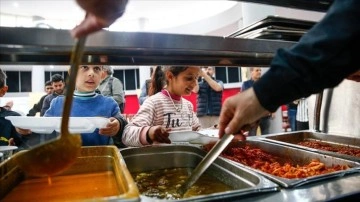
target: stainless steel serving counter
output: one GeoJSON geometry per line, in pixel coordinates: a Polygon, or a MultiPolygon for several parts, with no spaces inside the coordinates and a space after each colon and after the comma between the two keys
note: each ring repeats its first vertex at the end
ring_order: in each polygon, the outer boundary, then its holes
{"type": "MultiPolygon", "coordinates": [[[[355,173],[349,174],[343,176],[326,179],[316,182],[292,188],[288,188],[280,187],[280,191],[270,193],[258,194],[246,197],[237,198],[233,198],[232,201],[259,202],[271,201],[272,202],[294,202],[298,201],[303,202],[326,201],[347,201],[347,202],[360,200],[360,169],[359,173],[355,173]]],[[[259,136],[247,138],[253,140],[258,140],[263,139],[259,136]]]]}
{"type": "Polygon", "coordinates": [[[256,201],[260,202],[267,201],[281,202],[286,201],[291,202],[302,201],[300,202],[327,201],[335,201],[339,200],[344,201],[344,200],[353,201],[359,201],[360,197],[360,173],[356,173],[358,174],[346,175],[346,176],[322,181],[317,183],[311,184],[296,188],[290,189],[286,189],[282,188],[279,192],[268,193],[264,194],[259,194],[255,196],[236,198],[232,201],[247,201],[252,202],[256,201]]]}
{"type": "MultiPolygon", "coordinates": [[[[269,64],[278,48],[289,48],[296,42],[252,39],[241,39],[225,37],[190,35],[169,34],[151,33],[129,32],[117,32],[101,31],[89,36],[86,45],[83,59],[83,63],[100,63],[100,56],[104,55],[108,56],[108,62],[101,64],[116,65],[183,65],[244,66],[250,65],[259,66],[265,66],[269,64]]],[[[23,65],[45,64],[58,65],[68,65],[70,58],[70,53],[74,40],[70,35],[68,30],[41,29],[35,28],[1,27],[0,32],[0,64],[23,65]]]]}

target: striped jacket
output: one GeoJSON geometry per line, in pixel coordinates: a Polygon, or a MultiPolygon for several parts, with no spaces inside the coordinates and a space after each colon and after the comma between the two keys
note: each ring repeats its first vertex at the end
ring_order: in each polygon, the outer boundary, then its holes
{"type": "Polygon", "coordinates": [[[194,128],[200,129],[200,125],[199,121],[195,113],[194,114],[193,106],[191,102],[181,97],[180,100],[173,100],[174,104],[173,103],[171,98],[163,92],[160,92],[156,94],[147,98],[141,106],[138,112],[131,121],[125,128],[122,139],[123,143],[127,146],[134,146],[138,147],[143,146],[148,144],[146,140],[146,133],[151,126],[155,126],[160,125],[166,128],[171,128],[171,131],[176,131],[191,130],[194,128]],[[177,112],[174,105],[178,107],[182,106],[180,112],[177,112]]]}

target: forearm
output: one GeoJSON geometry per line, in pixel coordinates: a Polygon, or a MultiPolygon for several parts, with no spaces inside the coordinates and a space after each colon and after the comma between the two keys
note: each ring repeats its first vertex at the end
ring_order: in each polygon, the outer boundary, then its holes
{"type": "Polygon", "coordinates": [[[218,92],[223,90],[222,86],[221,85],[216,82],[218,81],[216,81],[206,74],[205,73],[203,77],[204,79],[209,85],[213,90],[218,92]]]}

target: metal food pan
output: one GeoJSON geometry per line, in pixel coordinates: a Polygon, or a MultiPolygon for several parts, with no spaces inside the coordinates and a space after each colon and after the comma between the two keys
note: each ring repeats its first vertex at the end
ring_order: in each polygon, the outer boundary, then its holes
{"type": "MultiPolygon", "coordinates": [[[[251,140],[247,140],[246,144],[252,148],[258,148],[265,152],[275,156],[279,157],[279,163],[290,162],[295,165],[304,165],[310,163],[312,159],[317,159],[321,162],[325,164],[325,166],[342,165],[348,165],[350,168],[346,170],[338,171],[326,174],[309,177],[305,178],[293,179],[289,179],[280,177],[264,172],[234,161],[227,159],[228,161],[232,162],[237,165],[251,169],[254,171],[259,173],[274,181],[285,188],[296,187],[306,184],[330,178],[344,176],[345,174],[356,173],[360,173],[360,163],[327,155],[317,153],[296,148],[283,145],[275,144],[270,142],[251,140]]],[[[244,144],[238,144],[233,145],[240,148],[246,145],[244,144]]],[[[232,144],[228,148],[233,146],[232,144]]]]}
{"type": "MultiPolygon", "coordinates": [[[[172,168],[187,168],[194,169],[200,162],[206,154],[201,148],[187,145],[167,145],[165,146],[153,146],[138,148],[129,148],[121,150],[120,152],[124,159],[128,169],[131,172],[142,172],[172,168]]],[[[233,190],[229,191],[191,197],[178,200],[176,201],[186,201],[190,200],[197,201],[211,201],[220,199],[225,200],[230,199],[234,197],[243,196],[256,193],[260,193],[278,191],[279,189],[278,185],[274,183],[262,176],[245,168],[239,167],[221,158],[217,158],[211,166],[204,172],[233,188],[233,190]]],[[[141,195],[141,201],[167,201],[165,200],[152,198],[141,195]]]]}
{"type": "Polygon", "coordinates": [[[307,131],[297,131],[293,132],[261,136],[260,139],[266,141],[284,145],[307,150],[313,151],[319,153],[338,157],[358,162],[360,162],[360,157],[353,156],[329,151],[316,149],[299,145],[297,143],[304,141],[320,141],[328,144],[334,146],[347,146],[354,149],[360,149],[360,138],[344,136],[333,135],[322,133],[307,131]]]}
{"type": "MultiPolygon", "coordinates": [[[[47,177],[28,177],[17,165],[14,158],[22,153],[15,154],[12,158],[5,161],[0,164],[0,201],[12,201],[16,200],[25,201],[81,201],[85,200],[94,201],[140,201],[140,195],[137,188],[117,148],[113,146],[94,146],[90,147],[82,147],[81,153],[74,164],[62,173],[56,176],[52,176],[52,185],[46,186],[46,182],[41,190],[20,192],[17,186],[21,187],[21,183],[35,183],[47,181],[47,177]],[[64,184],[65,179],[78,179],[72,184],[81,184],[85,186],[88,179],[90,179],[86,176],[100,176],[103,180],[99,181],[111,183],[111,186],[102,186],[105,187],[111,187],[113,193],[118,193],[115,195],[105,195],[99,192],[93,194],[97,189],[93,189],[85,190],[83,189],[69,190],[62,186],[70,187],[67,180],[64,184]],[[39,196],[39,192],[46,193],[46,195],[39,196]],[[111,182],[106,181],[111,176],[111,182]]],[[[98,190],[103,190],[100,187],[98,190]]]]}
{"type": "Polygon", "coordinates": [[[286,30],[278,30],[266,28],[262,28],[260,29],[251,31],[237,36],[238,38],[261,39],[274,39],[279,40],[294,41],[298,41],[302,36],[305,32],[304,31],[286,30]]]}
{"type": "Polygon", "coordinates": [[[267,17],[248,26],[229,35],[228,37],[239,37],[239,36],[247,33],[250,32],[268,27],[281,27],[281,30],[301,30],[306,31],[310,29],[315,23],[316,22],[287,18],[276,16],[267,16],[267,17]]]}

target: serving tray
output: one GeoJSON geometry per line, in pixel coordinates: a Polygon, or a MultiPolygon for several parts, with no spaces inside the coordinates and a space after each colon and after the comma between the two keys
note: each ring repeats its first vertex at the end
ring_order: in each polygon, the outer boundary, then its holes
{"type": "MultiPolygon", "coordinates": [[[[14,126],[24,129],[28,129],[36,133],[52,133],[53,131],[60,132],[61,117],[38,117],[16,116],[9,116],[5,118],[11,121],[14,126]]],[[[69,122],[69,129],[70,133],[91,133],[97,128],[102,128],[106,126],[109,122],[108,118],[100,117],[70,117],[69,122]]]]}
{"type": "Polygon", "coordinates": [[[285,188],[296,187],[315,182],[335,177],[339,177],[343,176],[347,174],[356,173],[360,173],[360,163],[353,161],[339,158],[332,156],[292,147],[276,144],[269,142],[254,140],[247,140],[246,143],[242,142],[241,144],[230,144],[226,150],[230,148],[236,147],[240,147],[249,146],[252,148],[256,148],[260,149],[265,152],[274,156],[278,157],[279,163],[291,162],[294,165],[305,165],[310,163],[314,158],[325,164],[325,166],[330,167],[336,165],[346,165],[350,167],[349,169],[337,171],[325,174],[317,175],[309,177],[303,178],[290,179],[276,176],[251,167],[229,159],[224,157],[221,157],[241,167],[244,167],[252,170],[272,180],[280,185],[285,188]]]}
{"type": "MultiPolygon", "coordinates": [[[[122,149],[120,152],[123,157],[130,172],[145,172],[154,170],[158,170],[176,168],[187,168],[193,170],[206,154],[207,153],[198,147],[187,145],[157,145],[138,148],[130,148],[122,149]]],[[[189,198],[180,199],[175,201],[200,201],[229,200],[235,197],[243,196],[253,194],[258,194],[279,191],[279,186],[264,177],[245,168],[239,167],[221,158],[217,158],[214,163],[204,172],[227,185],[233,188],[233,190],[205,195],[194,196],[189,198]]],[[[141,195],[141,201],[159,201],[159,199],[148,197],[141,195]]],[[[168,200],[160,200],[164,202],[168,200]]]]}
{"type": "Polygon", "coordinates": [[[259,139],[269,142],[275,143],[311,151],[319,153],[333,156],[353,161],[360,162],[360,157],[353,156],[345,154],[323,150],[308,147],[297,144],[303,141],[319,141],[330,145],[335,147],[338,146],[346,146],[352,149],[360,149],[360,138],[358,138],[347,136],[342,136],[322,133],[309,131],[297,131],[293,132],[274,134],[263,136],[262,135],[259,139]]]}
{"type": "Polygon", "coordinates": [[[69,168],[59,175],[53,176],[49,179],[46,177],[32,177],[26,176],[24,172],[17,166],[14,160],[15,156],[21,153],[17,153],[11,158],[5,161],[0,164],[0,201],[92,201],[115,201],[119,200],[130,201],[139,201],[139,193],[137,187],[132,178],[117,148],[113,146],[94,146],[90,147],[82,147],[81,155],[77,159],[75,163],[69,168]]]}

